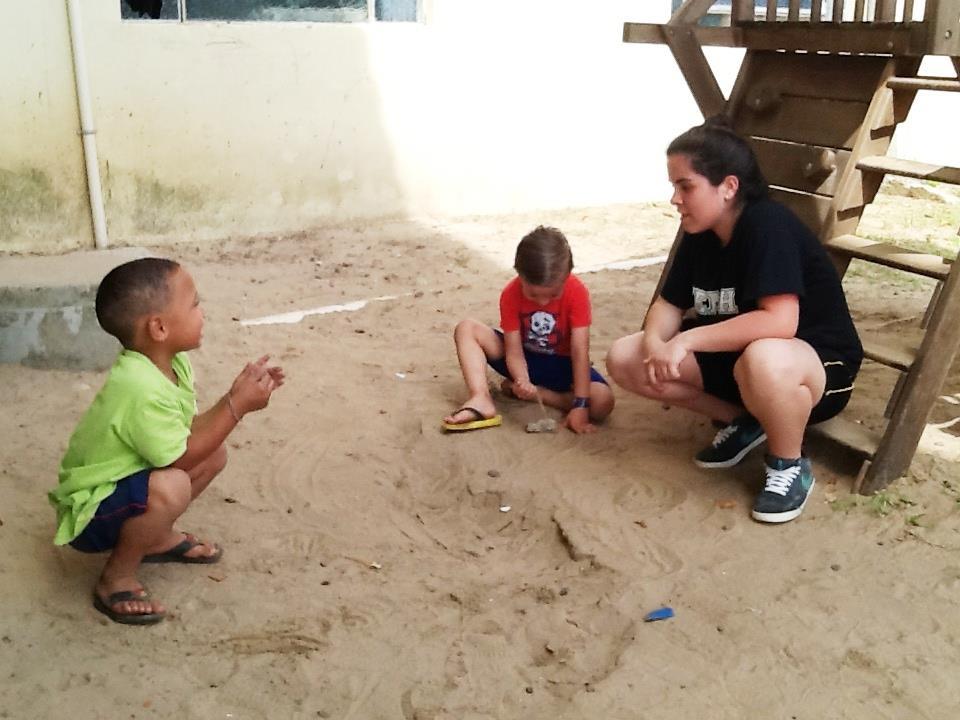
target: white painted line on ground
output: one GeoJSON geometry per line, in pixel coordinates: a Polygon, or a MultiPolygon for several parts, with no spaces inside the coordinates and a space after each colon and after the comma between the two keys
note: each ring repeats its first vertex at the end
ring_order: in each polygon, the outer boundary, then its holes
{"type": "Polygon", "coordinates": [[[241,320],[240,325],[245,326],[279,324],[294,324],[300,322],[308,316],[357,311],[361,309],[369,303],[396,299],[413,293],[406,293],[401,295],[382,296],[349,302],[342,304],[325,306],[311,309],[294,311],[251,319],[241,320]]]}
{"type": "MultiPolygon", "coordinates": [[[[350,312],[360,310],[368,304],[374,302],[396,299],[402,297],[412,295],[412,293],[405,293],[401,295],[382,296],[340,304],[304,310],[300,310],[256,318],[241,320],[240,325],[245,326],[280,324],[293,324],[301,322],[305,317],[342,312],[350,312]]],[[[621,260],[576,270],[578,274],[590,273],[605,270],[625,270],[661,264],[665,263],[667,259],[666,255],[652,257],[621,260]]]]}
{"type": "Polygon", "coordinates": [[[666,263],[667,255],[644,258],[636,258],[612,262],[575,270],[577,274],[582,274],[595,272],[603,270],[626,270],[666,263]]]}

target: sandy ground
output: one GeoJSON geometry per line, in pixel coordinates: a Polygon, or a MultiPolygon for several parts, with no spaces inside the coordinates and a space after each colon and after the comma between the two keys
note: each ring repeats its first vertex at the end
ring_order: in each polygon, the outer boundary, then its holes
{"type": "MultiPolygon", "coordinates": [[[[909,475],[872,500],[848,494],[858,463],[833,446],[812,447],[818,483],[803,517],[782,527],[764,527],[749,519],[749,506],[763,479],[759,452],[733,471],[702,471],[689,459],[714,433],[704,420],[618,392],[618,408],[595,436],[525,434],[524,424],[539,417],[537,406],[502,399],[503,427],[453,437],[441,434],[438,420],[464,397],[450,332],[465,315],[496,322],[496,299],[520,235],[542,221],[567,231],[579,267],[664,254],[676,228],[673,212],[661,204],[429,222],[383,222],[160,251],[184,261],[197,279],[208,318],[204,346],[193,354],[203,408],[217,398],[246,360],[271,351],[290,378],[265,412],[250,416],[229,439],[231,464],[183,518],[182,527],[222,541],[226,557],[216,566],[149,566],[140,579],[173,610],[167,622],[145,630],[112,624],[90,607],[90,589],[103,560],[52,546],[53,515],[45,500],[73,425],[102,382],[103,375],[0,366],[2,463],[0,492],[0,718],[322,718],[380,720],[780,718],[794,720],[956,717],[960,701],[960,620],[955,607],[960,588],[960,437],[960,372],[952,373],[909,475]],[[309,315],[297,323],[244,326],[242,320],[384,296],[353,312],[309,315]],[[676,610],[671,620],[644,624],[644,614],[663,605],[676,610]]],[[[613,338],[637,329],[661,268],[653,267],[585,273],[594,301],[593,359],[600,364],[613,338]]],[[[898,328],[922,314],[924,287],[852,273],[847,288],[862,324],[898,328]]],[[[868,365],[851,412],[877,417],[888,389],[889,375],[868,365]]],[[[899,198],[888,216],[901,218],[913,199],[899,198]]],[[[926,231],[957,239],[935,219],[926,231]]]]}

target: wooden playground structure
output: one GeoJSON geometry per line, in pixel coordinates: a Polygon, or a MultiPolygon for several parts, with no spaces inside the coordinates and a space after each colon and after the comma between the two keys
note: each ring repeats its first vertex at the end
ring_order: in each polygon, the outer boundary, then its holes
{"type": "Polygon", "coordinates": [[[665,25],[626,22],[623,35],[624,42],[668,45],[703,115],[728,114],[736,130],[751,141],[774,198],[791,207],[818,235],[830,252],[842,277],[853,258],[932,278],[937,281],[917,338],[881,337],[860,332],[867,359],[899,370],[899,380],[891,390],[882,432],[873,432],[844,414],[812,429],[860,453],[865,458],[853,490],[868,494],[884,487],[908,470],[927,421],[960,344],[960,263],[856,236],[861,217],[887,174],[960,185],[960,169],[889,157],[887,152],[897,126],[906,120],[918,91],[960,93],[960,0],[788,0],[732,0],[730,27],[709,27],[699,24],[716,0],[685,0],[665,25]],[[703,52],[702,45],[746,48],[746,53],[729,98],[725,98],[703,52]],[[957,78],[918,76],[925,55],[950,56],[957,78]]]}

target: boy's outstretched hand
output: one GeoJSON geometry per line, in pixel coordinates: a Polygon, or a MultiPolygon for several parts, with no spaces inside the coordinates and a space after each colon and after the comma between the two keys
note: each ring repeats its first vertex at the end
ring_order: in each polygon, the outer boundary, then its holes
{"type": "Polygon", "coordinates": [[[285,377],[283,369],[278,366],[268,366],[269,356],[265,355],[255,362],[248,363],[234,381],[229,392],[234,408],[241,417],[247,413],[259,410],[266,407],[273,391],[284,383],[285,377]]]}

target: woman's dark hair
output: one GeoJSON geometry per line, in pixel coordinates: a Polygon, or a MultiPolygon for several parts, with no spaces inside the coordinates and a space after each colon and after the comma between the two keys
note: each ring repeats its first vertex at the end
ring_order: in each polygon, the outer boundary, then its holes
{"type": "Polygon", "coordinates": [[[96,293],[95,308],[98,321],[104,330],[118,339],[124,347],[129,348],[134,339],[135,321],[144,315],[162,310],[170,302],[169,276],[181,266],[175,261],[158,258],[142,258],[124,263],[112,269],[102,280],[96,293]]]}
{"type": "Polygon", "coordinates": [[[520,278],[533,285],[542,286],[555,285],[565,280],[573,268],[572,252],[563,233],[558,229],[540,225],[521,239],[516,251],[514,267],[520,278]]]}
{"type": "Polygon", "coordinates": [[[704,176],[714,186],[718,186],[726,176],[736,176],[740,182],[736,198],[739,204],[743,205],[767,197],[768,185],[760,169],[753,151],[749,144],[733,130],[727,117],[718,115],[707,119],[702,125],[693,127],[673,140],[667,148],[667,155],[684,155],[688,157],[695,172],[704,176]]]}

